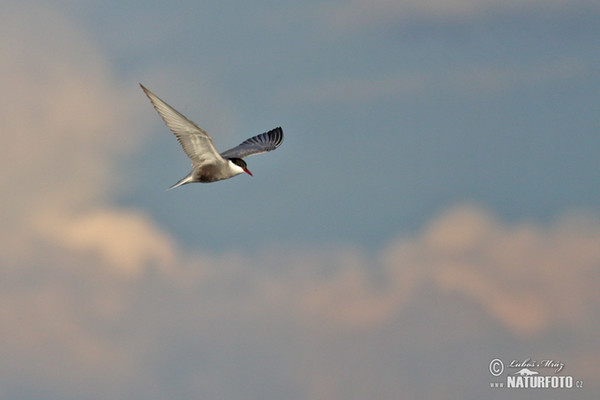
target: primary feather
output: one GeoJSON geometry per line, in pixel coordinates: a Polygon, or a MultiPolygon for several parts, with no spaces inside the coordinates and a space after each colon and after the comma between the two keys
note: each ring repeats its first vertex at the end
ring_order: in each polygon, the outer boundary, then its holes
{"type": "Polygon", "coordinates": [[[243,142],[239,145],[231,149],[225,151],[221,153],[221,156],[227,158],[242,158],[252,155],[259,154],[273,150],[280,146],[283,140],[283,131],[281,127],[278,127],[272,130],[253,137],[243,142]]]}
{"type": "Polygon", "coordinates": [[[217,151],[210,136],[202,129],[150,91],[140,84],[140,85],[165,123],[174,134],[186,154],[191,159],[193,167],[215,161],[221,157],[217,151]]]}

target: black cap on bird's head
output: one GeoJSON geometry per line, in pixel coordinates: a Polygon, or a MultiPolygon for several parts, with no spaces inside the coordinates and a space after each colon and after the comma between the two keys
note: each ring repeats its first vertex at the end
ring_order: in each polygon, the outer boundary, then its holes
{"type": "Polygon", "coordinates": [[[230,158],[229,160],[235,164],[243,169],[244,171],[245,172],[251,176],[253,176],[251,172],[247,169],[247,165],[245,161],[243,159],[239,158],[230,158]]]}

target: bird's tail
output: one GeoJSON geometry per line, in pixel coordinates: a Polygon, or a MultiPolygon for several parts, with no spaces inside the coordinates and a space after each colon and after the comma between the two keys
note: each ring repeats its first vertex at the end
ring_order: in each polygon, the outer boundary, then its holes
{"type": "Polygon", "coordinates": [[[179,181],[167,189],[168,190],[170,190],[186,184],[189,183],[194,182],[194,176],[193,178],[194,172],[195,171],[191,171],[189,174],[179,181]]]}

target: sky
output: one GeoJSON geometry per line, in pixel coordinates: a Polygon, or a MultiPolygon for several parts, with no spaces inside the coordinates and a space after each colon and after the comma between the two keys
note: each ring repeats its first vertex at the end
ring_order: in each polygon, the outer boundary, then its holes
{"type": "MultiPolygon", "coordinates": [[[[541,398],[597,399],[600,392],[600,294],[600,134],[600,3],[590,0],[397,0],[209,2],[27,0],[0,4],[0,80],[4,94],[0,111],[0,216],[0,397],[10,399],[278,399],[291,400],[541,398]],[[286,138],[277,151],[245,160],[255,176],[241,175],[226,181],[165,190],[189,172],[189,161],[138,86],[140,82],[211,134],[220,151],[280,125],[286,138]],[[489,385],[517,371],[509,362],[555,360],[565,364],[562,373],[584,383],[583,389],[493,389],[489,385]],[[508,366],[499,379],[489,372],[494,358],[508,366]]],[[[552,369],[536,368],[541,375],[556,375],[552,369]]]]}

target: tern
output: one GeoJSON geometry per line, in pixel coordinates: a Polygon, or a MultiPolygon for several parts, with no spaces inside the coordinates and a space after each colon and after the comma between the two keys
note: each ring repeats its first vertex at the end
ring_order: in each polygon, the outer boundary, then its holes
{"type": "Polygon", "coordinates": [[[220,153],[216,149],[210,136],[201,128],[158,97],[141,84],[142,89],[150,100],[152,104],[167,126],[174,134],[187,156],[191,159],[193,169],[189,174],[169,188],[168,190],[190,183],[198,182],[207,183],[227,179],[245,172],[252,177],[252,173],[247,169],[247,163],[242,159],[248,156],[264,153],[275,149],[280,146],[283,140],[283,129],[279,127],[248,139],[235,147],[220,153]]]}

